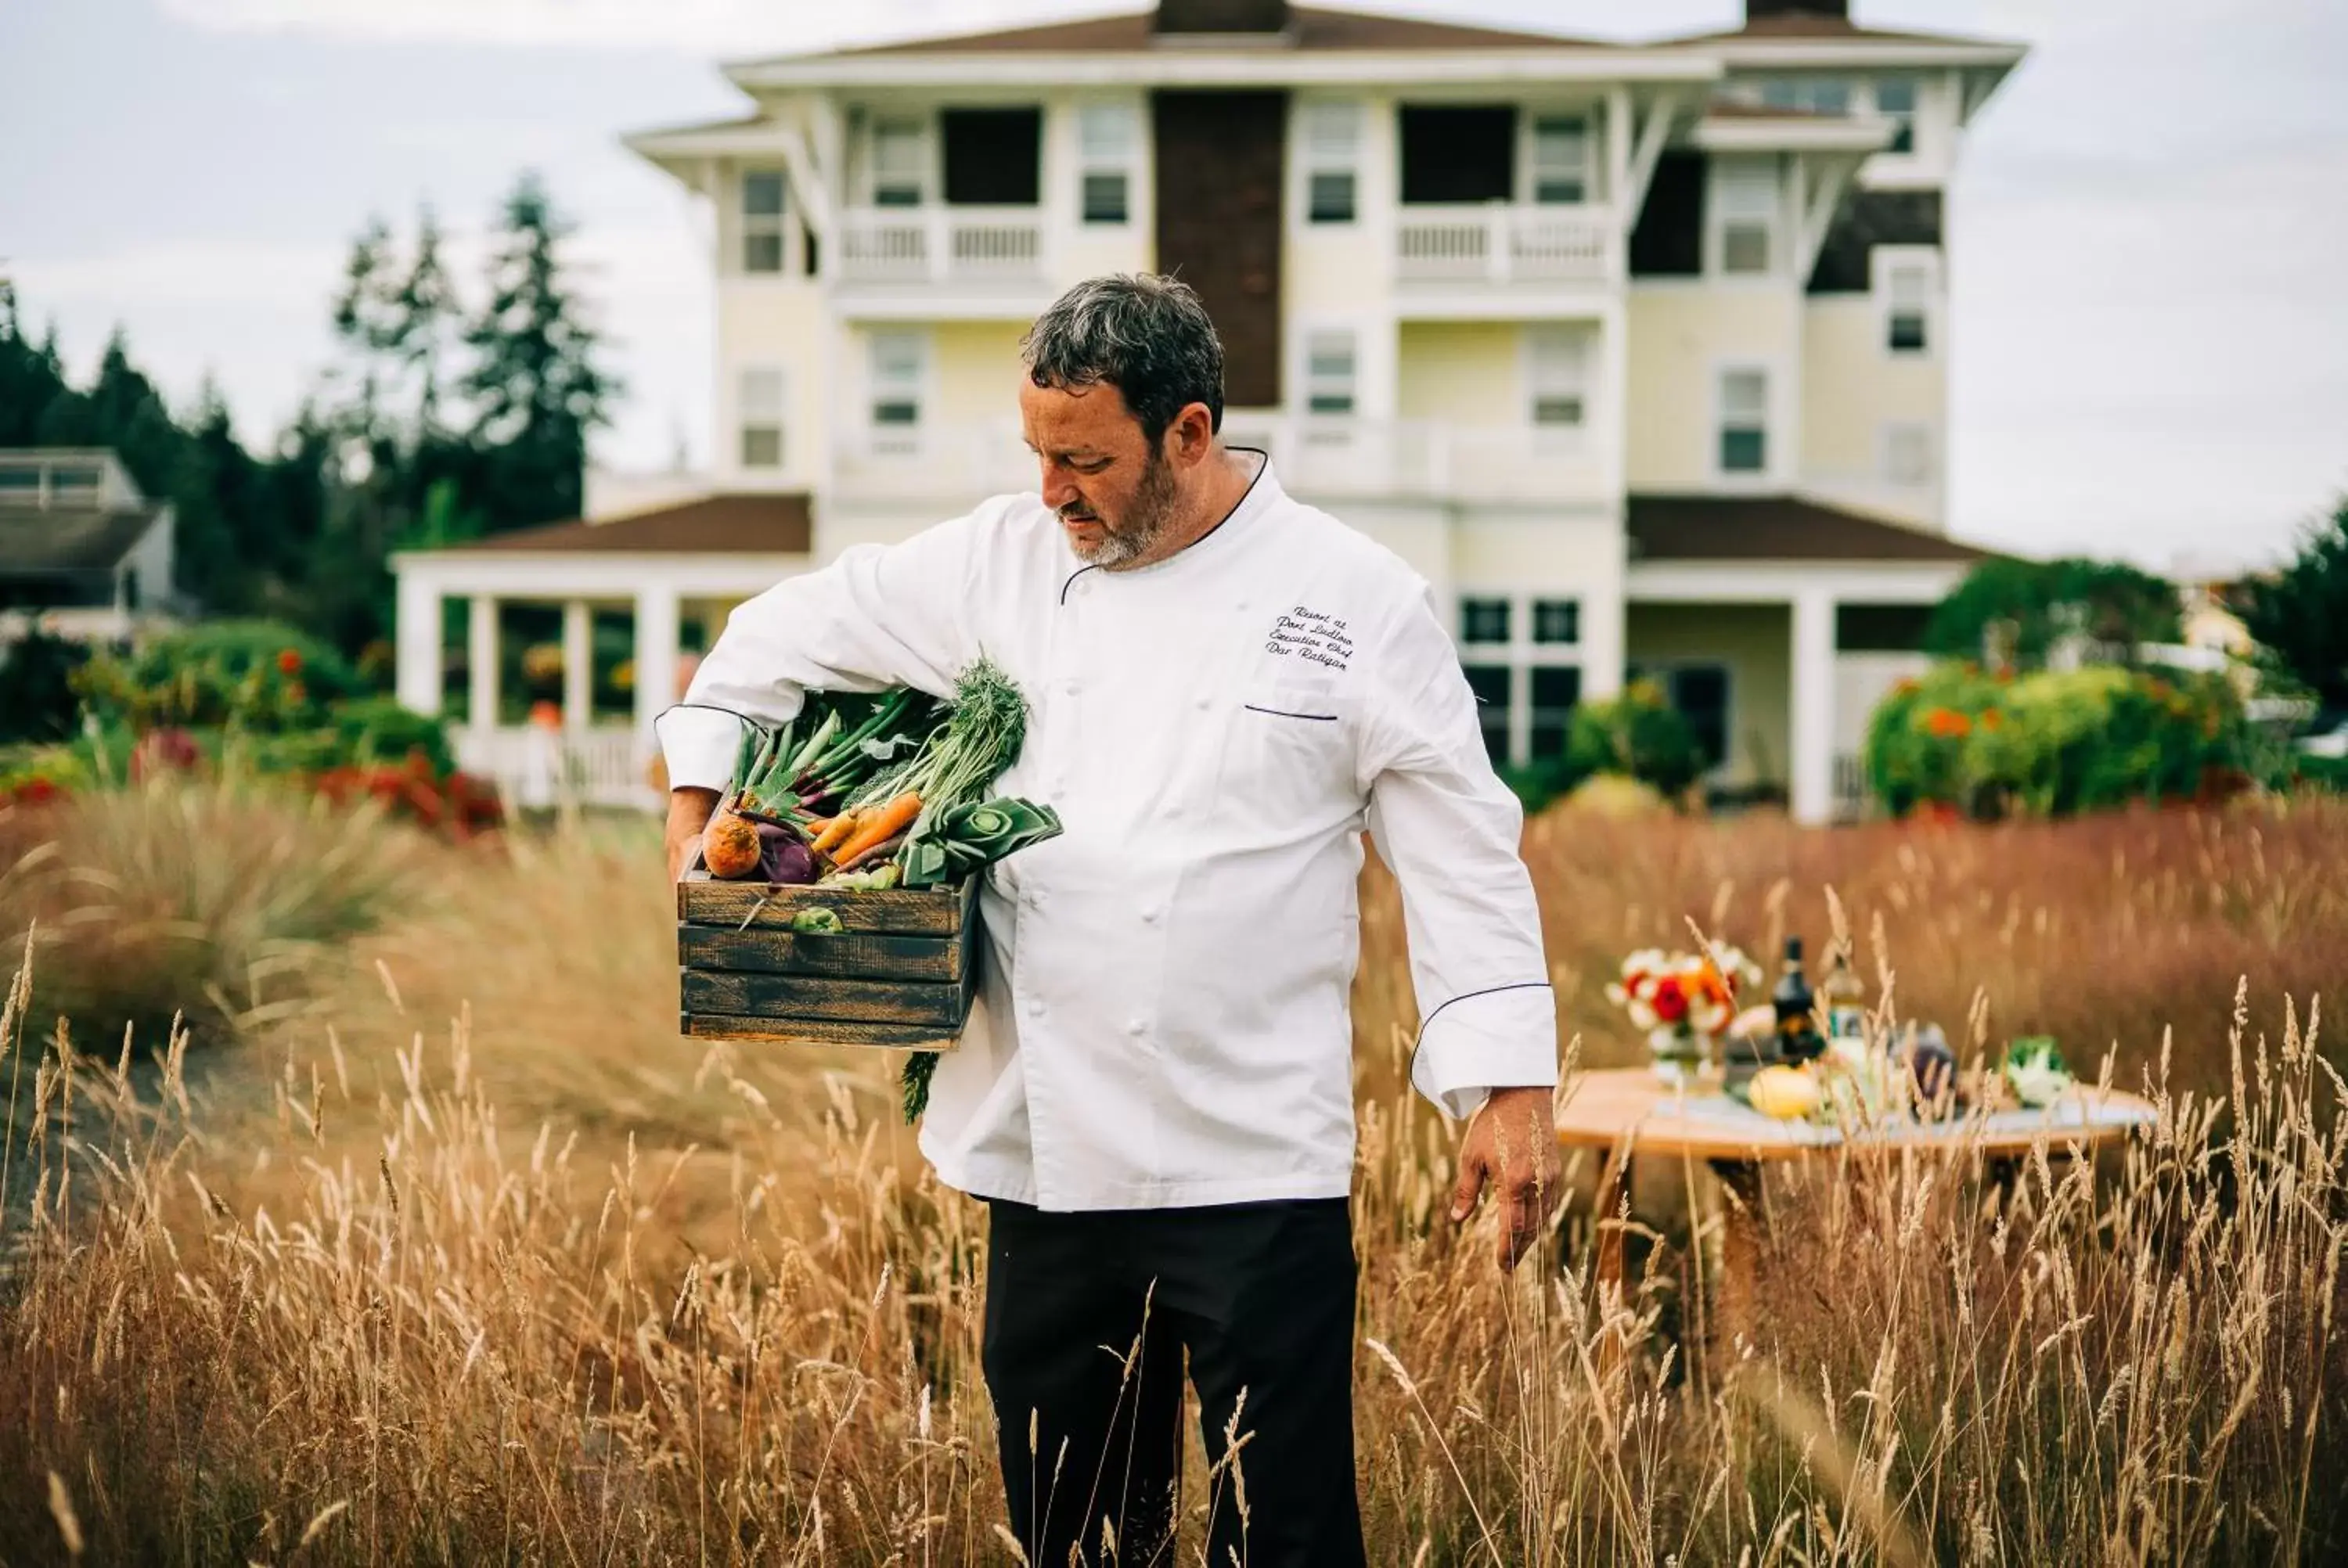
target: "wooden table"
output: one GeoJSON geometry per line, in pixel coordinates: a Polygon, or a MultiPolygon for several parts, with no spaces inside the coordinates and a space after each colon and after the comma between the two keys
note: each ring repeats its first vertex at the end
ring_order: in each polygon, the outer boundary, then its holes
{"type": "Polygon", "coordinates": [[[2156,1107],[2140,1097],[2079,1084],[2044,1112],[2011,1111],[1938,1122],[1893,1122],[1853,1130],[1849,1139],[1838,1128],[1767,1118],[1709,1085],[1674,1088],[1644,1067],[1586,1071],[1569,1083],[1556,1116],[1560,1144],[1597,1149],[1601,1173],[1596,1200],[1594,1278],[1602,1297],[1622,1298],[1624,1199],[1631,1191],[1632,1162],[1640,1155],[1705,1162],[1727,1190],[1716,1322],[1729,1342],[1751,1327],[1764,1168],[1768,1163],[1833,1154],[1843,1146],[1879,1152],[1914,1148],[1974,1155],[2009,1171],[2039,1145],[2059,1157],[2123,1139],[2157,1120],[2156,1107]]]}

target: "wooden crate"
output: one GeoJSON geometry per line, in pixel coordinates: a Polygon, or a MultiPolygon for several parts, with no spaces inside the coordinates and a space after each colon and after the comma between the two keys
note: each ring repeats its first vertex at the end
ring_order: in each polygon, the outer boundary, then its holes
{"type": "Polygon", "coordinates": [[[975,877],[952,888],[870,891],[716,880],[696,866],[677,887],[681,1032],[691,1037],[944,1050],[956,1043],[974,998],[979,937],[975,877]],[[832,909],[844,928],[834,934],[799,934],[788,928],[798,912],[818,907],[832,909]]]}

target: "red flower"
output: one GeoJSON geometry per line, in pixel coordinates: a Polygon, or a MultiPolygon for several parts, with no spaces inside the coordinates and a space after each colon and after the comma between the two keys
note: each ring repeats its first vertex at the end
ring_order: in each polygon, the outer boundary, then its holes
{"type": "Polygon", "coordinates": [[[289,677],[299,673],[303,666],[302,657],[296,649],[287,648],[280,651],[276,658],[276,666],[280,672],[289,677]]]}
{"type": "Polygon", "coordinates": [[[20,784],[15,787],[13,794],[15,802],[22,804],[34,805],[45,804],[55,799],[60,792],[53,780],[44,777],[35,777],[20,784]]]}
{"type": "Polygon", "coordinates": [[[1660,1021],[1668,1024],[1677,1024],[1686,1018],[1689,1009],[1689,1000],[1679,979],[1674,977],[1668,977],[1657,981],[1650,1004],[1660,1021]]]}

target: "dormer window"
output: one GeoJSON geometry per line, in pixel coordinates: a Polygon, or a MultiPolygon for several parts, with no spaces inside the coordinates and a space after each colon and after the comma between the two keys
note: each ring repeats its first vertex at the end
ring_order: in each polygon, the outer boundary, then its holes
{"type": "Polygon", "coordinates": [[[1766,79],[1761,86],[1761,101],[1767,107],[1822,115],[1845,116],[1850,112],[1851,85],[1845,79],[1828,77],[1776,77],[1766,79]]]}

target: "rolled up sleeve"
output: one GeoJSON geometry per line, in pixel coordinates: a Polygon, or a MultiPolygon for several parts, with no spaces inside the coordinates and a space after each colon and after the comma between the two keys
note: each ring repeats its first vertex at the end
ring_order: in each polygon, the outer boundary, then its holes
{"type": "Polygon", "coordinates": [[[819,570],[786,579],[736,608],[700,665],[683,702],[662,714],[656,724],[672,786],[724,790],[730,783],[746,722],[771,727],[794,718],[809,689],[870,692],[901,684],[944,697],[973,654],[968,615],[972,583],[994,505],[969,516],[938,525],[894,546],[854,546],[819,570]]]}
{"type": "Polygon", "coordinates": [[[1531,879],[1519,853],[1522,806],[1497,775],[1486,753],[1473,695],[1429,594],[1423,591],[1395,614],[1375,646],[1362,756],[1373,842],[1400,885],[1421,1031],[1410,1074],[1416,1089],[1452,1117],[1472,1115],[1494,1088],[1555,1085],[1558,1074],[1557,1020],[1531,879]]]}

